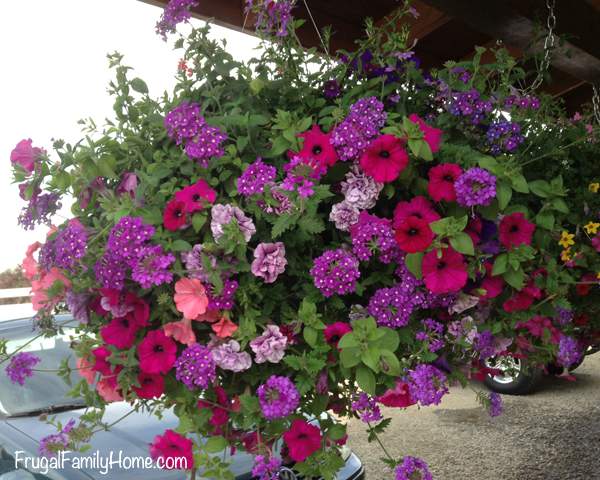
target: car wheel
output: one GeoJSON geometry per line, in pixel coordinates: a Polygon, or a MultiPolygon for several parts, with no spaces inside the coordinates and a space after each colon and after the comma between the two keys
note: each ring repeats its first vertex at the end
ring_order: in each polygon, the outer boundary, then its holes
{"type": "Polygon", "coordinates": [[[502,356],[498,357],[493,357],[485,360],[485,366],[491,369],[499,370],[499,373],[495,375],[487,374],[484,383],[490,390],[498,393],[514,395],[523,395],[529,393],[535,387],[540,376],[540,371],[537,369],[533,370],[527,368],[526,362],[521,359],[514,358],[510,356],[502,356]]]}

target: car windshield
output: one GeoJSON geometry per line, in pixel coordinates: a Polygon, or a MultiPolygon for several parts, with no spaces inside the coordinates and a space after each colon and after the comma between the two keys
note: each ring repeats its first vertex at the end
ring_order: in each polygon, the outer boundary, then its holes
{"type": "MultiPolygon", "coordinates": [[[[24,321],[0,323],[0,338],[8,339],[6,352],[10,353],[30,341],[28,345],[20,351],[29,352],[38,356],[41,360],[35,367],[34,375],[26,379],[24,385],[13,384],[4,371],[0,371],[0,413],[9,416],[15,416],[38,413],[42,410],[50,410],[72,405],[84,405],[82,400],[69,397],[67,393],[71,388],[56,372],[60,367],[62,360],[71,355],[70,366],[74,368],[74,356],[70,346],[71,340],[74,335],[74,329],[69,327],[63,327],[62,332],[51,338],[37,337],[37,333],[31,330],[31,322],[24,321]],[[48,372],[38,370],[53,370],[48,372]]],[[[75,369],[71,374],[71,381],[75,384],[82,378],[75,369]]]]}

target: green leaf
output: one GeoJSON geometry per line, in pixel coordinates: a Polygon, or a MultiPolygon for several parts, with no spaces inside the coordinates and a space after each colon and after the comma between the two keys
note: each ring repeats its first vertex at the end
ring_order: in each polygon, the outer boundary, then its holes
{"type": "Polygon", "coordinates": [[[359,346],[359,344],[357,340],[355,335],[351,332],[349,332],[342,336],[337,346],[341,349],[350,348],[354,348],[359,346]]]}
{"type": "Polygon", "coordinates": [[[512,197],[512,188],[505,182],[502,181],[497,183],[497,197],[500,210],[504,210],[508,205],[512,197]]]}
{"type": "Polygon", "coordinates": [[[524,287],[525,275],[523,271],[519,268],[520,269],[509,268],[503,275],[504,280],[515,289],[520,290],[524,287]]]}
{"type": "Polygon", "coordinates": [[[311,327],[305,327],[303,331],[303,336],[306,341],[310,346],[314,348],[316,346],[317,342],[317,337],[318,333],[317,330],[311,327]]]}
{"type": "Polygon", "coordinates": [[[176,239],[171,245],[171,250],[177,252],[181,252],[188,251],[192,249],[192,245],[188,242],[184,240],[180,239],[176,239]]]}
{"type": "Polygon", "coordinates": [[[447,235],[450,225],[452,221],[452,217],[446,217],[439,220],[430,223],[430,227],[435,234],[440,235],[447,235]]]}
{"type": "Polygon", "coordinates": [[[356,380],[360,388],[365,392],[370,395],[376,395],[376,379],[373,371],[364,365],[358,365],[356,372],[356,380]]]}
{"type": "Polygon", "coordinates": [[[383,350],[395,352],[398,347],[400,342],[399,335],[396,331],[386,327],[381,327],[377,330],[383,331],[384,335],[375,342],[376,345],[383,350]]]}
{"type": "Polygon", "coordinates": [[[537,225],[547,230],[553,231],[555,223],[555,217],[552,212],[545,210],[547,211],[542,211],[536,216],[535,220],[537,225]]]}
{"type": "Polygon", "coordinates": [[[341,424],[333,424],[327,431],[327,436],[332,440],[339,440],[343,438],[346,434],[346,426],[341,424]]]}
{"type": "Polygon", "coordinates": [[[422,262],[424,254],[422,251],[417,253],[407,254],[405,258],[405,263],[409,271],[418,279],[422,279],[422,262]]]}
{"type": "Polygon", "coordinates": [[[380,366],[382,371],[388,375],[393,376],[399,376],[401,372],[401,368],[400,363],[396,355],[390,351],[385,350],[381,352],[380,366]]]}
{"type": "Polygon", "coordinates": [[[141,79],[136,77],[136,78],[132,79],[130,84],[133,90],[139,93],[146,94],[148,93],[148,89],[147,85],[145,81],[141,79]]]}
{"type": "Polygon", "coordinates": [[[344,348],[340,353],[340,360],[343,367],[347,368],[351,368],[359,364],[361,360],[360,357],[360,353],[359,349],[355,348],[344,348]]]}
{"type": "Polygon", "coordinates": [[[296,223],[298,219],[298,215],[285,215],[285,214],[278,217],[274,224],[272,228],[271,234],[273,238],[277,238],[283,234],[286,231],[292,228],[296,223]]]}
{"type": "Polygon", "coordinates": [[[565,214],[569,213],[569,209],[565,201],[561,198],[553,198],[551,203],[553,208],[558,211],[565,214]]]}
{"type": "Polygon", "coordinates": [[[192,217],[192,226],[195,232],[198,233],[202,228],[205,224],[207,220],[207,216],[205,214],[199,213],[195,213],[192,217]]]}
{"type": "Polygon", "coordinates": [[[492,275],[495,276],[500,275],[506,272],[508,265],[508,254],[504,253],[498,256],[495,261],[492,270],[492,275]]]}
{"type": "Polygon", "coordinates": [[[217,453],[224,450],[228,446],[228,442],[224,437],[220,436],[214,436],[209,438],[203,446],[203,450],[209,453],[217,453]]]}
{"type": "Polygon", "coordinates": [[[537,180],[530,182],[529,186],[532,192],[536,195],[540,197],[545,198],[549,197],[552,193],[551,188],[547,181],[543,180],[537,180]]]}
{"type": "Polygon", "coordinates": [[[478,161],[479,166],[492,172],[493,172],[497,169],[498,165],[498,164],[497,160],[493,157],[489,156],[482,156],[478,161]]]}
{"type": "Polygon", "coordinates": [[[361,353],[361,361],[377,374],[379,371],[379,362],[381,351],[375,347],[371,347],[361,353]]]}
{"type": "Polygon", "coordinates": [[[470,236],[466,233],[460,232],[450,238],[450,243],[453,248],[460,253],[467,255],[474,255],[474,248],[472,240],[470,236]]]}
{"type": "Polygon", "coordinates": [[[510,179],[512,184],[512,188],[516,191],[520,193],[529,193],[529,187],[525,178],[522,174],[517,174],[510,177],[510,179]]]}

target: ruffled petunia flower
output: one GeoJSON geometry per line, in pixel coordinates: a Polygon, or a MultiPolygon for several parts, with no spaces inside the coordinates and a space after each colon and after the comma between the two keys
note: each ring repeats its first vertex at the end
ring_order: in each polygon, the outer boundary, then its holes
{"type": "Polygon", "coordinates": [[[388,183],[397,179],[401,173],[408,165],[408,155],[404,147],[404,141],[392,135],[387,134],[379,137],[370,144],[360,158],[360,165],[365,173],[371,176],[375,181],[383,183],[388,183]]]}
{"type": "Polygon", "coordinates": [[[517,212],[504,216],[501,221],[499,227],[499,236],[500,242],[505,248],[509,249],[523,244],[530,245],[535,228],[535,224],[529,222],[521,212],[517,212]]]}
{"type": "Polygon", "coordinates": [[[452,163],[443,163],[430,169],[428,173],[429,178],[428,189],[428,194],[433,200],[438,202],[442,200],[448,202],[456,201],[455,181],[462,175],[462,170],[459,165],[452,163]]]}
{"type": "Polygon", "coordinates": [[[251,218],[245,215],[245,214],[239,207],[228,204],[214,204],[211,210],[211,230],[216,241],[217,241],[224,235],[224,227],[232,222],[232,221],[236,223],[247,243],[256,232],[256,228],[251,218]]]}
{"type": "Polygon", "coordinates": [[[232,339],[226,342],[212,342],[208,345],[212,352],[212,357],[218,367],[222,369],[237,372],[248,370],[252,364],[252,360],[250,354],[247,352],[241,351],[241,345],[235,340],[232,339]]]}
{"type": "Polygon", "coordinates": [[[254,251],[254,260],[251,265],[251,270],[252,274],[263,279],[265,283],[271,283],[275,282],[278,276],[284,272],[287,264],[285,245],[281,242],[273,243],[260,243],[254,251]]]}
{"type": "Polygon", "coordinates": [[[440,257],[438,259],[438,251],[434,249],[426,254],[423,259],[422,265],[423,277],[426,286],[432,293],[439,294],[457,292],[466,285],[468,275],[464,261],[463,255],[449,247],[443,249],[440,257]]]}
{"type": "Polygon", "coordinates": [[[278,326],[274,325],[267,325],[263,334],[257,337],[250,342],[250,346],[255,354],[255,361],[259,364],[267,362],[274,363],[279,363],[285,354],[285,350],[288,343],[288,340],[286,336],[282,334],[278,326]]]}

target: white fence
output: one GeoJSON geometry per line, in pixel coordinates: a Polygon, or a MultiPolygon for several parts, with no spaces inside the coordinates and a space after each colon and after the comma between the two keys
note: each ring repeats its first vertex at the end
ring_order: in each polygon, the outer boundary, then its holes
{"type": "MultiPolygon", "coordinates": [[[[0,305],[0,321],[22,318],[32,317],[35,313],[31,303],[23,303],[19,304],[14,304],[0,305]]],[[[30,297],[30,288],[26,287],[24,288],[0,289],[0,299],[30,297]]]]}

